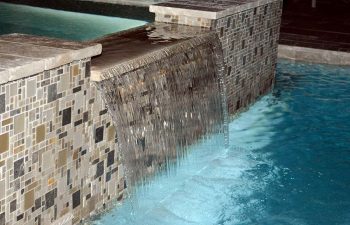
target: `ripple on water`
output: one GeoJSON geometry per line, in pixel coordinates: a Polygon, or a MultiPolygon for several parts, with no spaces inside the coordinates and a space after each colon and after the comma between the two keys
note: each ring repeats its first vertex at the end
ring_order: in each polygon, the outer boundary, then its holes
{"type": "Polygon", "coordinates": [[[309,225],[350,224],[350,135],[350,69],[345,67],[335,67],[322,65],[294,64],[287,61],[280,61],[278,65],[276,86],[274,91],[260,100],[230,123],[230,147],[226,149],[215,141],[219,136],[214,136],[192,147],[187,156],[172,175],[161,174],[153,179],[146,187],[139,187],[135,194],[123,204],[101,218],[94,224],[177,225],[191,224],[202,225],[249,225],[253,224],[264,225],[309,225]]]}

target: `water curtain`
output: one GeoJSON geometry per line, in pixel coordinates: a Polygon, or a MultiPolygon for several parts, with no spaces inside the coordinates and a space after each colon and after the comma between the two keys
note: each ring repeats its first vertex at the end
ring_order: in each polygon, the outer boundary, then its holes
{"type": "Polygon", "coordinates": [[[104,71],[102,80],[98,85],[103,94],[104,100],[116,126],[119,145],[128,183],[132,185],[144,181],[151,175],[162,169],[167,169],[179,159],[185,156],[187,146],[204,139],[210,134],[217,133],[224,133],[226,145],[228,141],[226,98],[223,57],[221,46],[217,36],[213,33],[208,33],[176,44],[116,66],[104,71]]]}

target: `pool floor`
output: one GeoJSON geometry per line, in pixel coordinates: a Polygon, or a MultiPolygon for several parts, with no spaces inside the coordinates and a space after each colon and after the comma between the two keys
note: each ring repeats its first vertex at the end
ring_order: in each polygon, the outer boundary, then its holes
{"type": "Polygon", "coordinates": [[[253,224],[264,225],[343,225],[350,224],[350,68],[346,68],[279,61],[277,72],[277,81],[274,91],[260,100],[231,122],[229,126],[230,138],[230,148],[224,148],[222,135],[216,135],[192,147],[187,157],[179,162],[176,167],[155,177],[148,184],[142,185],[122,204],[93,221],[93,224],[114,225],[118,224],[153,225],[188,225],[192,224],[205,225],[249,225],[253,224]]]}

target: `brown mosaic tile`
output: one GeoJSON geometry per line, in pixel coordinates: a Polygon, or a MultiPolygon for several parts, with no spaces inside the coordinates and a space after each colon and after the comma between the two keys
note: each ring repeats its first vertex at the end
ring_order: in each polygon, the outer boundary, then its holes
{"type": "Polygon", "coordinates": [[[3,153],[9,150],[9,133],[4,133],[6,134],[1,134],[0,137],[0,153],[3,153]]]}
{"type": "Polygon", "coordinates": [[[54,184],[55,184],[55,179],[51,177],[51,178],[48,179],[48,186],[50,186],[54,184]]]}
{"type": "Polygon", "coordinates": [[[115,127],[114,126],[110,126],[109,128],[108,126],[108,130],[107,141],[114,141],[116,133],[115,127]]]}
{"type": "Polygon", "coordinates": [[[13,152],[14,150],[14,154],[17,154],[23,151],[24,149],[24,145],[20,145],[22,146],[19,146],[15,148],[14,148],[13,152]]]}
{"type": "Polygon", "coordinates": [[[67,161],[67,150],[63,150],[59,152],[58,155],[57,164],[57,168],[59,168],[66,165],[67,161]]]}
{"type": "Polygon", "coordinates": [[[34,205],[34,190],[32,190],[24,194],[24,211],[28,210],[30,208],[34,205]]]}
{"type": "Polygon", "coordinates": [[[77,65],[75,65],[71,67],[71,74],[72,76],[76,76],[79,75],[79,66],[77,65]]]}
{"type": "Polygon", "coordinates": [[[36,181],[34,183],[33,181],[30,185],[29,184],[27,188],[29,189],[27,190],[31,190],[35,188],[38,184],[38,182],[36,181]]]}
{"type": "Polygon", "coordinates": [[[45,125],[40,125],[36,127],[36,142],[37,144],[45,140],[46,132],[45,125]]]}
{"type": "Polygon", "coordinates": [[[2,126],[6,126],[12,123],[13,122],[13,118],[9,118],[7,119],[2,121],[2,126]]]}

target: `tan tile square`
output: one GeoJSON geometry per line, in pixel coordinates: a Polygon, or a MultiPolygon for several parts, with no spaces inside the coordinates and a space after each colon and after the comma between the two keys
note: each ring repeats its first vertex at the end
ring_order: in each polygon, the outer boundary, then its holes
{"type": "Polygon", "coordinates": [[[36,127],[36,143],[39,143],[45,140],[46,132],[44,123],[43,125],[40,125],[36,127]]]}
{"type": "Polygon", "coordinates": [[[79,66],[77,65],[73,65],[71,68],[71,74],[72,76],[76,76],[79,75],[79,66]]]}
{"type": "Polygon", "coordinates": [[[30,191],[26,193],[25,192],[24,199],[24,210],[26,210],[30,208],[34,205],[34,190],[32,190],[30,191]]]}
{"type": "Polygon", "coordinates": [[[23,112],[23,114],[16,116],[14,120],[14,134],[18,134],[19,133],[24,132],[24,125],[25,119],[25,115],[23,112]]]}
{"type": "Polygon", "coordinates": [[[3,153],[9,150],[9,133],[5,133],[5,134],[0,135],[0,153],[3,153]]]}
{"type": "Polygon", "coordinates": [[[57,167],[59,168],[65,165],[66,165],[67,159],[67,150],[63,150],[58,153],[57,167]]]}
{"type": "Polygon", "coordinates": [[[116,130],[115,132],[115,127],[114,126],[110,126],[108,129],[108,132],[107,141],[113,141],[115,138],[116,130]]]}
{"type": "Polygon", "coordinates": [[[2,126],[5,126],[11,124],[13,120],[13,118],[10,118],[2,121],[2,126]]]}

